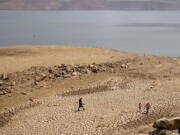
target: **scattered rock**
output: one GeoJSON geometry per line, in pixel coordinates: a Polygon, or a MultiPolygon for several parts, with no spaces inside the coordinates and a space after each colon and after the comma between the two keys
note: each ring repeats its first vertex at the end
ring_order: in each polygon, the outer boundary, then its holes
{"type": "Polygon", "coordinates": [[[25,92],[21,92],[22,95],[27,95],[27,93],[25,92]]]}
{"type": "Polygon", "coordinates": [[[46,87],[46,83],[44,82],[40,82],[42,83],[38,83],[38,88],[46,87]]]}
{"type": "Polygon", "coordinates": [[[0,86],[2,86],[4,84],[3,81],[0,81],[0,86]]]}
{"type": "Polygon", "coordinates": [[[126,69],[128,66],[126,64],[122,64],[121,67],[122,68],[126,69]]]}
{"type": "Polygon", "coordinates": [[[36,81],[34,81],[34,85],[38,85],[38,82],[36,81]]]}
{"type": "Polygon", "coordinates": [[[0,91],[0,95],[5,95],[6,93],[4,91],[0,91]]]}
{"type": "Polygon", "coordinates": [[[102,67],[101,70],[103,72],[105,72],[107,69],[104,67],[102,67]]]}
{"type": "Polygon", "coordinates": [[[121,135],[117,132],[119,131],[115,131],[111,134],[114,135],[121,135]]]}
{"type": "Polygon", "coordinates": [[[171,76],[169,75],[163,75],[163,78],[169,78],[171,76]]]}
{"type": "MultiPolygon", "coordinates": [[[[78,65],[80,64],[72,65],[68,65],[62,64],[59,66],[55,66],[48,68],[42,66],[32,67],[30,69],[22,71],[23,72],[17,72],[8,74],[4,74],[0,75],[0,95],[4,95],[11,92],[12,89],[16,89],[16,87],[18,87],[22,88],[25,86],[33,86],[36,88],[38,88],[46,86],[46,84],[44,84],[45,80],[44,82],[45,78],[48,82],[48,78],[50,80],[54,80],[57,78],[63,79],[65,78],[69,78],[73,76],[77,76],[83,74],[88,74],[102,72],[109,71],[115,67],[115,65],[112,63],[108,63],[100,64],[92,63],[94,64],[90,64],[78,65]]],[[[20,94],[26,95],[26,93],[22,93],[20,94]]],[[[116,66],[119,66],[119,65],[116,64],[116,66]]]]}
{"type": "Polygon", "coordinates": [[[87,74],[91,74],[91,71],[87,69],[86,72],[87,74]]]}
{"type": "Polygon", "coordinates": [[[173,133],[170,135],[180,135],[180,133],[173,133]]]}
{"type": "Polygon", "coordinates": [[[9,77],[5,74],[2,74],[1,77],[3,80],[7,80],[8,78],[9,77]]]}
{"type": "Polygon", "coordinates": [[[10,88],[6,88],[6,92],[8,93],[12,93],[12,90],[10,88]]]}
{"type": "Polygon", "coordinates": [[[63,76],[62,75],[58,73],[55,73],[54,76],[56,78],[63,76]]]}
{"type": "Polygon", "coordinates": [[[41,81],[41,77],[40,76],[36,76],[35,79],[35,81],[40,82],[41,81]]]}
{"type": "Polygon", "coordinates": [[[66,73],[67,72],[64,71],[60,72],[61,77],[62,75],[66,75],[66,73]]]}
{"type": "Polygon", "coordinates": [[[29,101],[33,102],[35,100],[33,98],[29,98],[29,101]]]}
{"type": "Polygon", "coordinates": [[[87,66],[90,68],[93,68],[95,66],[91,64],[87,66]]]}
{"type": "Polygon", "coordinates": [[[73,72],[72,66],[68,65],[68,67],[67,65],[65,69],[67,73],[72,72],[73,72]]]}
{"type": "Polygon", "coordinates": [[[12,97],[12,95],[10,94],[6,95],[9,97],[12,97]]]}
{"type": "Polygon", "coordinates": [[[66,74],[65,76],[64,74],[64,78],[70,78],[72,76],[70,74],[66,74]]]}
{"type": "Polygon", "coordinates": [[[36,76],[35,77],[35,81],[39,82],[44,80],[46,78],[46,74],[42,73],[40,75],[36,76]]]}
{"type": "Polygon", "coordinates": [[[10,88],[6,87],[0,87],[0,95],[4,95],[8,93],[11,93],[12,92],[10,88]]]}
{"type": "Polygon", "coordinates": [[[47,71],[50,73],[53,73],[53,70],[51,68],[47,71]]]}
{"type": "Polygon", "coordinates": [[[78,74],[78,72],[73,72],[72,74],[73,76],[77,76],[78,74]]]}
{"type": "Polygon", "coordinates": [[[172,133],[179,133],[180,131],[178,130],[172,130],[172,133]]]}
{"type": "Polygon", "coordinates": [[[177,129],[180,130],[180,117],[175,117],[170,119],[164,118],[160,119],[156,121],[153,125],[154,128],[160,129],[175,130],[177,129]]]}
{"type": "Polygon", "coordinates": [[[91,69],[86,68],[88,67],[80,67],[82,68],[77,68],[77,70],[79,73],[86,74],[90,74],[91,72],[91,71],[94,67],[91,69]]]}
{"type": "Polygon", "coordinates": [[[94,66],[91,70],[93,71],[91,72],[97,73],[98,72],[98,68],[94,66]]]}
{"type": "Polygon", "coordinates": [[[113,63],[105,63],[104,65],[111,68],[115,68],[114,67],[113,63]]]}
{"type": "Polygon", "coordinates": [[[14,82],[13,80],[10,85],[13,86],[17,85],[16,84],[15,80],[14,82]]]}
{"type": "Polygon", "coordinates": [[[46,74],[45,73],[41,73],[41,76],[43,79],[46,78],[46,74]]]}
{"type": "Polygon", "coordinates": [[[168,130],[161,130],[159,133],[159,135],[172,135],[172,132],[168,130]]]}
{"type": "Polygon", "coordinates": [[[110,72],[113,73],[114,73],[114,69],[110,69],[110,72]]]}

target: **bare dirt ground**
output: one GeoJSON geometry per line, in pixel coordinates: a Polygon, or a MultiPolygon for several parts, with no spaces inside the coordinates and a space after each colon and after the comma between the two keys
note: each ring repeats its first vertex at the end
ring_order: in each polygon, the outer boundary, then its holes
{"type": "MultiPolygon", "coordinates": [[[[83,135],[114,135],[145,132],[144,126],[148,126],[155,120],[162,117],[180,116],[180,58],[175,58],[154,56],[133,54],[106,49],[102,49],[89,47],[56,47],[58,46],[34,47],[18,46],[16,47],[4,47],[0,48],[0,58],[1,62],[0,71],[9,75],[9,82],[15,79],[20,80],[15,86],[11,86],[12,92],[4,95],[0,95],[0,134],[5,135],[17,135],[22,134],[24,135],[38,134],[83,135]],[[37,84],[27,84],[27,82],[18,78],[26,78],[26,74],[31,66],[41,66],[51,68],[55,65],[59,65],[63,63],[68,64],[91,64],[95,63],[100,65],[93,65],[92,71],[94,71],[94,67],[99,68],[97,72],[83,73],[73,76],[66,77],[48,78],[52,74],[47,73],[43,70],[46,74],[46,78],[37,84]],[[142,113],[138,112],[138,104],[141,102],[144,106],[148,101],[152,106],[148,116],[142,113]],[[79,97],[82,97],[85,104],[85,111],[77,112],[78,102],[79,97]]],[[[84,67],[79,65],[78,69],[84,67]]],[[[30,76],[30,80],[35,76],[30,76]]]]}
{"type": "Polygon", "coordinates": [[[20,71],[31,67],[32,66],[48,66],[64,64],[77,64],[94,63],[92,62],[101,63],[111,61],[116,61],[116,60],[130,56],[131,55],[124,52],[119,53],[118,51],[100,48],[75,46],[77,47],[69,46],[56,46],[50,45],[52,46],[18,46],[0,47],[0,65],[1,63],[0,69],[0,73],[8,73],[20,71]]]}

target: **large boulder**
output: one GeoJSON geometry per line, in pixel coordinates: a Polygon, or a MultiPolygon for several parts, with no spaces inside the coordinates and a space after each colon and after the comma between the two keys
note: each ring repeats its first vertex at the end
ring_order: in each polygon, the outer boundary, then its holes
{"type": "Polygon", "coordinates": [[[161,130],[158,135],[172,135],[172,132],[168,130],[161,130]]]}
{"type": "Polygon", "coordinates": [[[154,122],[153,127],[155,128],[162,129],[173,130],[177,130],[177,128],[180,132],[180,117],[173,117],[175,118],[166,119],[168,118],[163,118],[158,120],[154,122]]]}

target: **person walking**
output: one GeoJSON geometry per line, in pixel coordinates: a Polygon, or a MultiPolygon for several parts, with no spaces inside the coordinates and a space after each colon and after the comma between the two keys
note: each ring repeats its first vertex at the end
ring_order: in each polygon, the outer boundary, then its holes
{"type": "Polygon", "coordinates": [[[150,103],[148,102],[145,106],[147,116],[149,113],[149,111],[151,107],[150,103]]]}
{"type": "Polygon", "coordinates": [[[142,105],[143,104],[139,103],[139,112],[143,111],[142,110],[142,105]]]}
{"type": "Polygon", "coordinates": [[[82,98],[79,98],[79,104],[78,111],[80,111],[81,107],[84,111],[85,110],[84,105],[83,101],[82,103],[82,98]]]}

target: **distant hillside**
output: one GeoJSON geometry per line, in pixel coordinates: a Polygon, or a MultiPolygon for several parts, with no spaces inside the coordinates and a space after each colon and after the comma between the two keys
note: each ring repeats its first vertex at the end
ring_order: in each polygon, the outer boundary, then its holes
{"type": "Polygon", "coordinates": [[[0,0],[0,9],[8,9],[17,10],[15,9],[22,10],[175,10],[180,9],[180,0],[0,0]]]}

